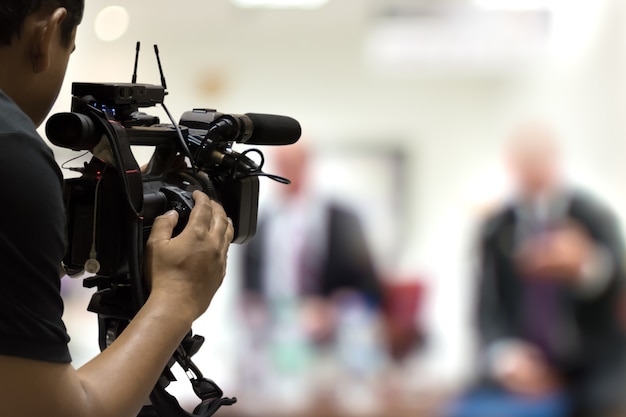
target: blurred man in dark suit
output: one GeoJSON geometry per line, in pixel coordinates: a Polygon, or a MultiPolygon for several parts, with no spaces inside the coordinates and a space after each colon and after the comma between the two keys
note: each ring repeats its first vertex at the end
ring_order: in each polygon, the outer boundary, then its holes
{"type": "MultiPolygon", "coordinates": [[[[267,374],[276,371],[283,374],[311,374],[316,367],[310,363],[320,350],[341,356],[347,345],[357,341],[343,330],[360,332],[359,325],[366,332],[373,333],[373,321],[377,320],[382,299],[382,291],[359,219],[355,213],[334,202],[319,196],[310,183],[311,155],[302,139],[297,145],[277,149],[272,159],[276,164],[277,173],[291,180],[291,186],[280,186],[280,193],[271,203],[260,220],[257,235],[244,249],[242,292],[242,311],[254,346],[251,355],[260,355],[256,360],[248,359],[247,372],[262,362],[273,369],[261,369],[256,373],[267,374]]],[[[358,352],[352,352],[347,360],[351,366],[361,369],[377,365],[358,352]]],[[[369,346],[361,346],[360,352],[365,352],[369,346]]],[[[300,390],[313,390],[309,387],[300,390]]]]}
{"type": "Polygon", "coordinates": [[[455,416],[571,416],[599,417],[618,415],[625,393],[626,340],[617,313],[625,277],[624,252],[619,225],[606,207],[588,195],[567,185],[561,175],[559,148],[553,132],[547,127],[534,125],[519,129],[509,146],[509,163],[518,189],[514,201],[487,220],[480,237],[480,277],[478,315],[479,332],[485,357],[486,382],[456,405],[455,416]]]}
{"type": "Polygon", "coordinates": [[[271,275],[287,272],[292,277],[285,277],[276,285],[289,288],[302,297],[328,298],[343,291],[354,291],[365,297],[368,302],[376,305],[380,302],[381,290],[358,217],[352,212],[336,203],[323,200],[310,189],[308,179],[311,157],[305,144],[299,143],[293,146],[277,149],[275,160],[279,174],[291,180],[291,184],[281,188],[282,193],[271,209],[271,215],[261,219],[257,235],[247,247],[246,256],[244,289],[248,295],[261,296],[273,285],[271,275]],[[291,263],[290,271],[275,270],[283,261],[291,263]],[[294,259],[284,260],[288,255],[294,259]]]}

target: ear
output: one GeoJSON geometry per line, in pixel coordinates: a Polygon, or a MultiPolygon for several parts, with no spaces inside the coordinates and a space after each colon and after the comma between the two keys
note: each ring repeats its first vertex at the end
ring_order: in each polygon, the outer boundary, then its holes
{"type": "Polygon", "coordinates": [[[41,73],[46,71],[50,66],[55,43],[60,42],[60,37],[61,25],[67,15],[67,10],[64,8],[58,8],[38,22],[36,27],[31,50],[31,59],[34,73],[41,73]]]}

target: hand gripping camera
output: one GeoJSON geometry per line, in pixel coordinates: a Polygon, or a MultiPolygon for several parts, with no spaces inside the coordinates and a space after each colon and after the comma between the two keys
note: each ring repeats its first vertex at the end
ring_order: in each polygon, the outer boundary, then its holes
{"type": "MultiPolygon", "coordinates": [[[[295,143],[301,135],[300,123],[290,117],[258,114],[225,114],[209,109],[197,109],[184,113],[179,123],[161,124],[158,118],[138,110],[160,104],[171,120],[170,114],[164,104],[166,85],[162,75],[162,85],[136,84],[136,63],[132,83],[73,83],[72,88],[72,112],[55,114],[47,121],[46,134],[52,143],[66,148],[89,151],[94,156],[82,168],[73,168],[83,175],[65,181],[64,194],[67,213],[68,243],[64,264],[69,275],[76,275],[85,271],[93,275],[83,281],[86,288],[98,287],[87,309],[98,314],[100,335],[99,342],[102,351],[117,338],[148,298],[142,275],[143,251],[155,217],[171,209],[179,212],[179,222],[173,234],[178,234],[184,227],[193,206],[192,191],[201,190],[222,204],[235,229],[234,243],[245,243],[254,236],[256,229],[260,176],[266,176],[283,183],[290,183],[286,179],[263,172],[263,156],[260,150],[251,148],[241,154],[232,149],[235,142],[256,145],[286,145],[295,143]],[[140,169],[130,146],[149,146],[155,149],[148,165],[140,169]]],[[[222,405],[232,405],[237,400],[223,397],[221,389],[211,380],[204,378],[191,359],[205,339],[189,332],[178,348],[151,394],[151,405],[145,407],[140,416],[180,417],[213,415],[222,405]],[[170,369],[176,362],[188,373],[194,391],[201,401],[192,414],[187,413],[165,389],[174,378],[170,369]]]]}

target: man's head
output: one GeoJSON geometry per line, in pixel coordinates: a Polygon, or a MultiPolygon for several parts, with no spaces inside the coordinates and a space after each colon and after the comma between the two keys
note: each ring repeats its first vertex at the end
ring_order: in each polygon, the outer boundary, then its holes
{"type": "Polygon", "coordinates": [[[82,18],[85,0],[0,0],[0,88],[12,98],[33,121],[37,125],[42,122],[56,98],[62,84],[70,55],[74,48],[76,29],[82,18]]]}
{"type": "Polygon", "coordinates": [[[305,138],[301,138],[296,144],[276,148],[273,160],[276,165],[278,175],[288,178],[292,182],[288,187],[280,187],[287,197],[295,197],[304,191],[308,179],[310,160],[311,157],[310,152],[305,143],[305,138]]]}
{"type": "Polygon", "coordinates": [[[507,149],[509,166],[519,191],[524,197],[533,197],[549,191],[558,186],[561,179],[561,153],[556,134],[550,127],[544,124],[528,124],[517,129],[512,136],[507,149]]]}
{"type": "Polygon", "coordinates": [[[50,14],[55,9],[61,7],[66,8],[67,14],[62,24],[61,37],[65,47],[69,47],[72,40],[72,33],[77,25],[81,22],[84,8],[84,0],[0,0],[0,46],[6,46],[11,44],[14,37],[19,37],[23,29],[26,18],[34,13],[47,10],[50,14]]]}

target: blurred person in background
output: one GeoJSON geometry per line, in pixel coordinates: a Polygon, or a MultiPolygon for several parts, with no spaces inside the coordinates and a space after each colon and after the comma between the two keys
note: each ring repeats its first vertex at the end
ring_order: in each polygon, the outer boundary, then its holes
{"type": "Polygon", "coordinates": [[[290,186],[280,186],[280,193],[260,220],[257,236],[245,249],[243,279],[243,306],[246,324],[252,338],[253,351],[246,367],[248,371],[256,367],[263,384],[269,384],[267,374],[276,374],[276,384],[286,383],[289,389],[310,391],[316,388],[309,386],[313,361],[320,352],[335,348],[335,354],[343,357],[343,364],[356,372],[366,372],[373,363],[370,353],[373,322],[378,319],[382,296],[381,286],[374,267],[362,228],[356,215],[347,209],[321,198],[311,186],[310,175],[312,157],[304,139],[295,145],[277,149],[273,159],[276,163],[277,173],[291,180],[290,186]],[[303,378],[290,378],[298,374],[303,378]]]}
{"type": "Polygon", "coordinates": [[[598,417],[618,415],[624,409],[626,342],[617,312],[625,277],[623,245],[619,226],[613,214],[597,200],[567,184],[562,175],[561,152],[554,132],[546,125],[525,125],[516,131],[508,147],[508,162],[518,190],[513,201],[487,220],[480,236],[478,324],[485,362],[485,378],[477,387],[454,405],[451,415],[456,417],[525,416],[571,416],[598,417]]]}

